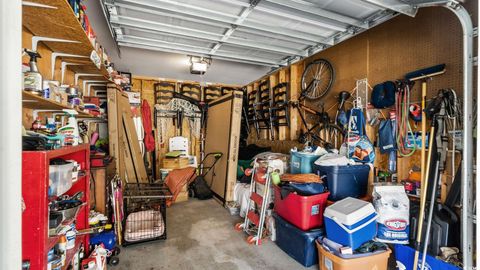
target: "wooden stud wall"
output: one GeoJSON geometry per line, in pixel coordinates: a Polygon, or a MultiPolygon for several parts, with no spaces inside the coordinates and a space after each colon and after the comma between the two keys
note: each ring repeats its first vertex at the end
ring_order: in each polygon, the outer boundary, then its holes
{"type": "MultiPolygon", "coordinates": [[[[158,140],[157,131],[154,125],[155,121],[154,116],[154,107],[155,103],[154,84],[160,82],[170,82],[176,84],[175,91],[178,93],[179,87],[182,83],[195,84],[200,85],[200,82],[157,78],[142,76],[136,76],[134,75],[132,79],[132,91],[139,92],[141,93],[141,100],[146,99],[151,107],[152,113],[152,128],[155,132],[156,146],[156,161],[157,175],[159,175],[159,171],[162,167],[163,159],[168,150],[168,139],[175,136],[180,136],[180,135],[173,126],[167,129],[166,134],[163,133],[164,143],[159,145],[158,140]]],[[[200,157],[200,141],[197,139],[190,141],[190,147],[198,161],[200,157]]],[[[188,122],[184,121],[182,126],[183,130],[183,136],[184,136],[190,139],[190,132],[188,122]]],[[[236,85],[219,84],[215,83],[216,84],[208,84],[220,87],[231,87],[240,89],[242,86],[236,85]]],[[[148,157],[148,158],[150,162],[150,157],[148,157]]],[[[203,97],[203,92],[201,96],[203,97]]]]}
{"type": "MultiPolygon", "coordinates": [[[[269,77],[282,77],[288,74],[287,79],[290,83],[290,100],[296,100],[301,93],[300,82],[303,70],[306,65],[316,59],[324,58],[331,62],[336,72],[336,77],[331,90],[326,97],[319,101],[307,103],[320,109],[322,102],[326,110],[336,103],[338,92],[343,91],[350,91],[355,88],[356,80],[367,78],[371,86],[389,80],[402,79],[406,73],[445,62],[448,71],[443,75],[433,78],[428,85],[428,98],[435,96],[438,90],[444,88],[452,88],[456,90],[458,95],[462,98],[462,32],[460,24],[454,14],[444,8],[437,7],[432,8],[420,9],[416,17],[400,16],[335,46],[325,50],[313,56],[274,73],[269,77]]],[[[284,137],[282,136],[274,141],[270,141],[267,137],[262,136],[258,140],[253,128],[247,142],[272,147],[273,151],[287,153],[291,147],[300,145],[296,142],[302,126],[296,109],[291,109],[291,124],[284,137]]],[[[406,178],[411,167],[420,164],[420,150],[411,157],[407,158],[398,158],[397,165],[398,176],[400,180],[406,178]]],[[[376,166],[386,170],[388,164],[388,155],[381,155],[377,150],[376,166]]],[[[411,101],[416,103],[421,101],[420,83],[417,83],[411,93],[411,101]]],[[[371,139],[376,138],[377,128],[367,127],[367,133],[371,139]]],[[[263,77],[258,80],[247,85],[248,90],[254,89],[258,83],[267,77],[263,77]]],[[[469,3],[466,7],[475,10],[478,3],[469,3]]],[[[474,25],[478,25],[477,20],[477,14],[474,13],[474,25]]],[[[328,113],[335,114],[335,108],[328,113]]]]}

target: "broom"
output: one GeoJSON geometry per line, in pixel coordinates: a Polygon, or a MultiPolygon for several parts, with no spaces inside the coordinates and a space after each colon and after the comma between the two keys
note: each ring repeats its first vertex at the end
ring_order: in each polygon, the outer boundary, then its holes
{"type": "MultiPolygon", "coordinates": [[[[411,269],[417,269],[420,247],[425,207],[427,193],[428,181],[425,181],[430,166],[431,158],[431,150],[429,153],[427,163],[425,159],[426,151],[426,115],[425,110],[426,106],[427,86],[427,80],[434,76],[437,76],[445,73],[445,64],[437,65],[405,74],[405,78],[411,82],[422,80],[422,138],[421,161],[421,195],[419,221],[416,240],[415,243],[415,254],[413,268],[411,269]],[[427,168],[427,171],[424,169],[427,168]]],[[[433,134],[434,128],[432,125],[431,129],[429,146],[433,145],[433,134]]]]}

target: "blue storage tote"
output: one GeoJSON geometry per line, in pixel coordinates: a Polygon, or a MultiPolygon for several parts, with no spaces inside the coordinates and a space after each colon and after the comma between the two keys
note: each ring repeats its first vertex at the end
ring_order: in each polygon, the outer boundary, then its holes
{"type": "Polygon", "coordinates": [[[314,162],[321,156],[306,152],[300,152],[291,150],[290,153],[290,173],[293,174],[304,174],[311,173],[313,172],[313,168],[314,162]]]}
{"type": "Polygon", "coordinates": [[[353,197],[358,198],[366,195],[368,186],[368,179],[370,170],[370,166],[365,164],[359,165],[331,166],[323,166],[314,164],[315,173],[318,174],[327,185],[330,192],[329,200],[335,201],[343,199],[347,197],[353,197]]]}
{"type": "MultiPolygon", "coordinates": [[[[401,269],[412,270],[414,261],[414,256],[415,250],[410,247],[405,245],[395,244],[394,249],[395,256],[397,263],[397,269],[401,269]]],[[[425,269],[430,270],[460,270],[460,268],[437,259],[427,254],[425,266],[425,269]]],[[[417,266],[417,270],[421,268],[422,260],[422,253],[420,253],[418,262],[417,266]]]]}
{"type": "Polygon", "coordinates": [[[376,236],[377,228],[376,221],[377,215],[372,204],[355,198],[348,197],[327,207],[324,212],[324,221],[327,238],[339,244],[356,249],[366,242],[371,240],[376,236]]]}
{"type": "Polygon", "coordinates": [[[305,267],[309,267],[318,263],[318,255],[315,240],[319,237],[323,235],[323,229],[316,229],[308,231],[302,231],[279,216],[274,213],[273,216],[275,220],[276,230],[276,245],[294,259],[305,267]]]}

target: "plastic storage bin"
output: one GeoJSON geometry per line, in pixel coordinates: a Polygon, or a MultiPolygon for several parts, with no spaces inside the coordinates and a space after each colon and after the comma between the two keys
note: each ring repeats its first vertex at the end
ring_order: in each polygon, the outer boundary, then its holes
{"type": "Polygon", "coordinates": [[[315,239],[323,235],[323,229],[317,229],[309,231],[303,231],[294,226],[276,214],[273,214],[276,226],[276,242],[277,246],[298,262],[304,266],[309,267],[318,263],[318,256],[315,243],[315,239]]]}
{"type": "Polygon", "coordinates": [[[322,180],[327,183],[328,188],[330,192],[329,200],[335,201],[343,199],[347,197],[352,197],[357,198],[365,196],[367,192],[368,180],[370,169],[370,165],[357,165],[335,166],[323,166],[314,164],[315,173],[321,176],[322,180]]]}
{"type": "MultiPolygon", "coordinates": [[[[414,255],[415,252],[413,248],[405,245],[395,244],[394,247],[394,251],[397,263],[397,269],[402,269],[411,270],[413,265],[414,255]]],[[[425,266],[425,269],[440,270],[460,270],[461,268],[455,266],[442,261],[435,258],[427,254],[425,266]]],[[[422,261],[422,253],[420,253],[419,259],[417,267],[420,269],[422,261]]]]}
{"type": "Polygon", "coordinates": [[[319,261],[319,269],[322,270],[382,270],[388,270],[388,259],[391,253],[390,249],[381,253],[378,253],[363,257],[348,259],[344,259],[339,257],[328,251],[317,241],[315,241],[317,246],[319,261]]]}
{"type": "Polygon", "coordinates": [[[49,165],[49,177],[50,181],[49,192],[49,196],[60,196],[71,188],[72,184],[72,175],[74,164],[72,163],[68,163],[61,165],[49,165]]]}
{"type": "Polygon", "coordinates": [[[288,194],[285,198],[282,199],[281,194],[281,188],[277,186],[274,186],[275,193],[274,210],[278,215],[302,230],[309,230],[313,228],[321,227],[323,224],[323,214],[326,206],[329,193],[328,192],[315,195],[303,196],[293,193],[288,194]]]}
{"type": "Polygon", "coordinates": [[[306,152],[290,151],[290,173],[295,174],[303,174],[312,173],[313,171],[313,167],[314,163],[319,157],[319,155],[316,155],[306,152]]]}
{"type": "Polygon", "coordinates": [[[339,201],[325,209],[324,216],[325,227],[327,238],[344,246],[348,246],[355,250],[364,243],[373,239],[376,235],[377,228],[376,225],[376,221],[377,215],[372,204],[361,200],[350,197],[339,201]]]}

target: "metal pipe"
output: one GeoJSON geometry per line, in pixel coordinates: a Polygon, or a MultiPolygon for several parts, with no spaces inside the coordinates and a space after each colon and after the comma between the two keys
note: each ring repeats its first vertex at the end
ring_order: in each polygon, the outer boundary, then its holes
{"type": "MultiPolygon", "coordinates": [[[[438,153],[438,156],[435,164],[434,181],[432,189],[431,198],[430,202],[428,215],[427,220],[427,227],[425,233],[425,239],[423,245],[421,266],[420,270],[424,270],[425,268],[426,259],[428,246],[429,245],[431,226],[433,217],[434,207],[436,202],[437,188],[439,180],[440,160],[440,153],[438,153]]],[[[426,175],[425,178],[426,181],[429,181],[429,176],[431,175],[426,175]]],[[[419,227],[419,231],[423,229],[419,227]]],[[[429,135],[433,137],[433,134],[429,135]]],[[[433,148],[434,148],[430,145],[429,146],[433,148]]],[[[431,152],[430,155],[432,154],[431,152]]],[[[414,266],[415,267],[416,263],[414,266]]]]}
{"type": "MultiPolygon", "coordinates": [[[[452,1],[445,6],[457,16],[462,26],[463,32],[463,96],[464,100],[463,105],[463,140],[462,175],[462,209],[461,222],[463,263],[464,269],[473,269],[473,174],[473,152],[470,146],[473,145],[472,111],[473,101],[472,99],[473,95],[473,39],[473,25],[470,15],[467,10],[456,2],[452,1]]],[[[477,143],[476,150],[476,166],[480,169],[480,144],[477,143]]],[[[477,119],[480,119],[480,110],[477,109],[477,119]]],[[[477,138],[480,138],[480,129],[477,129],[477,138]]],[[[477,184],[480,179],[478,172],[476,176],[477,184]]],[[[480,89],[477,89],[477,99],[480,95],[480,89]]],[[[477,191],[480,191],[478,184],[477,185],[477,191]]]]}
{"type": "Polygon", "coordinates": [[[2,129],[0,135],[0,215],[4,220],[0,224],[0,269],[21,269],[22,260],[21,253],[22,228],[21,189],[22,145],[21,141],[22,129],[22,109],[21,78],[22,71],[21,66],[22,58],[21,54],[22,42],[22,1],[18,0],[1,1],[0,8],[0,37],[8,37],[8,42],[0,42],[0,49],[0,97],[0,125],[2,129]]]}

